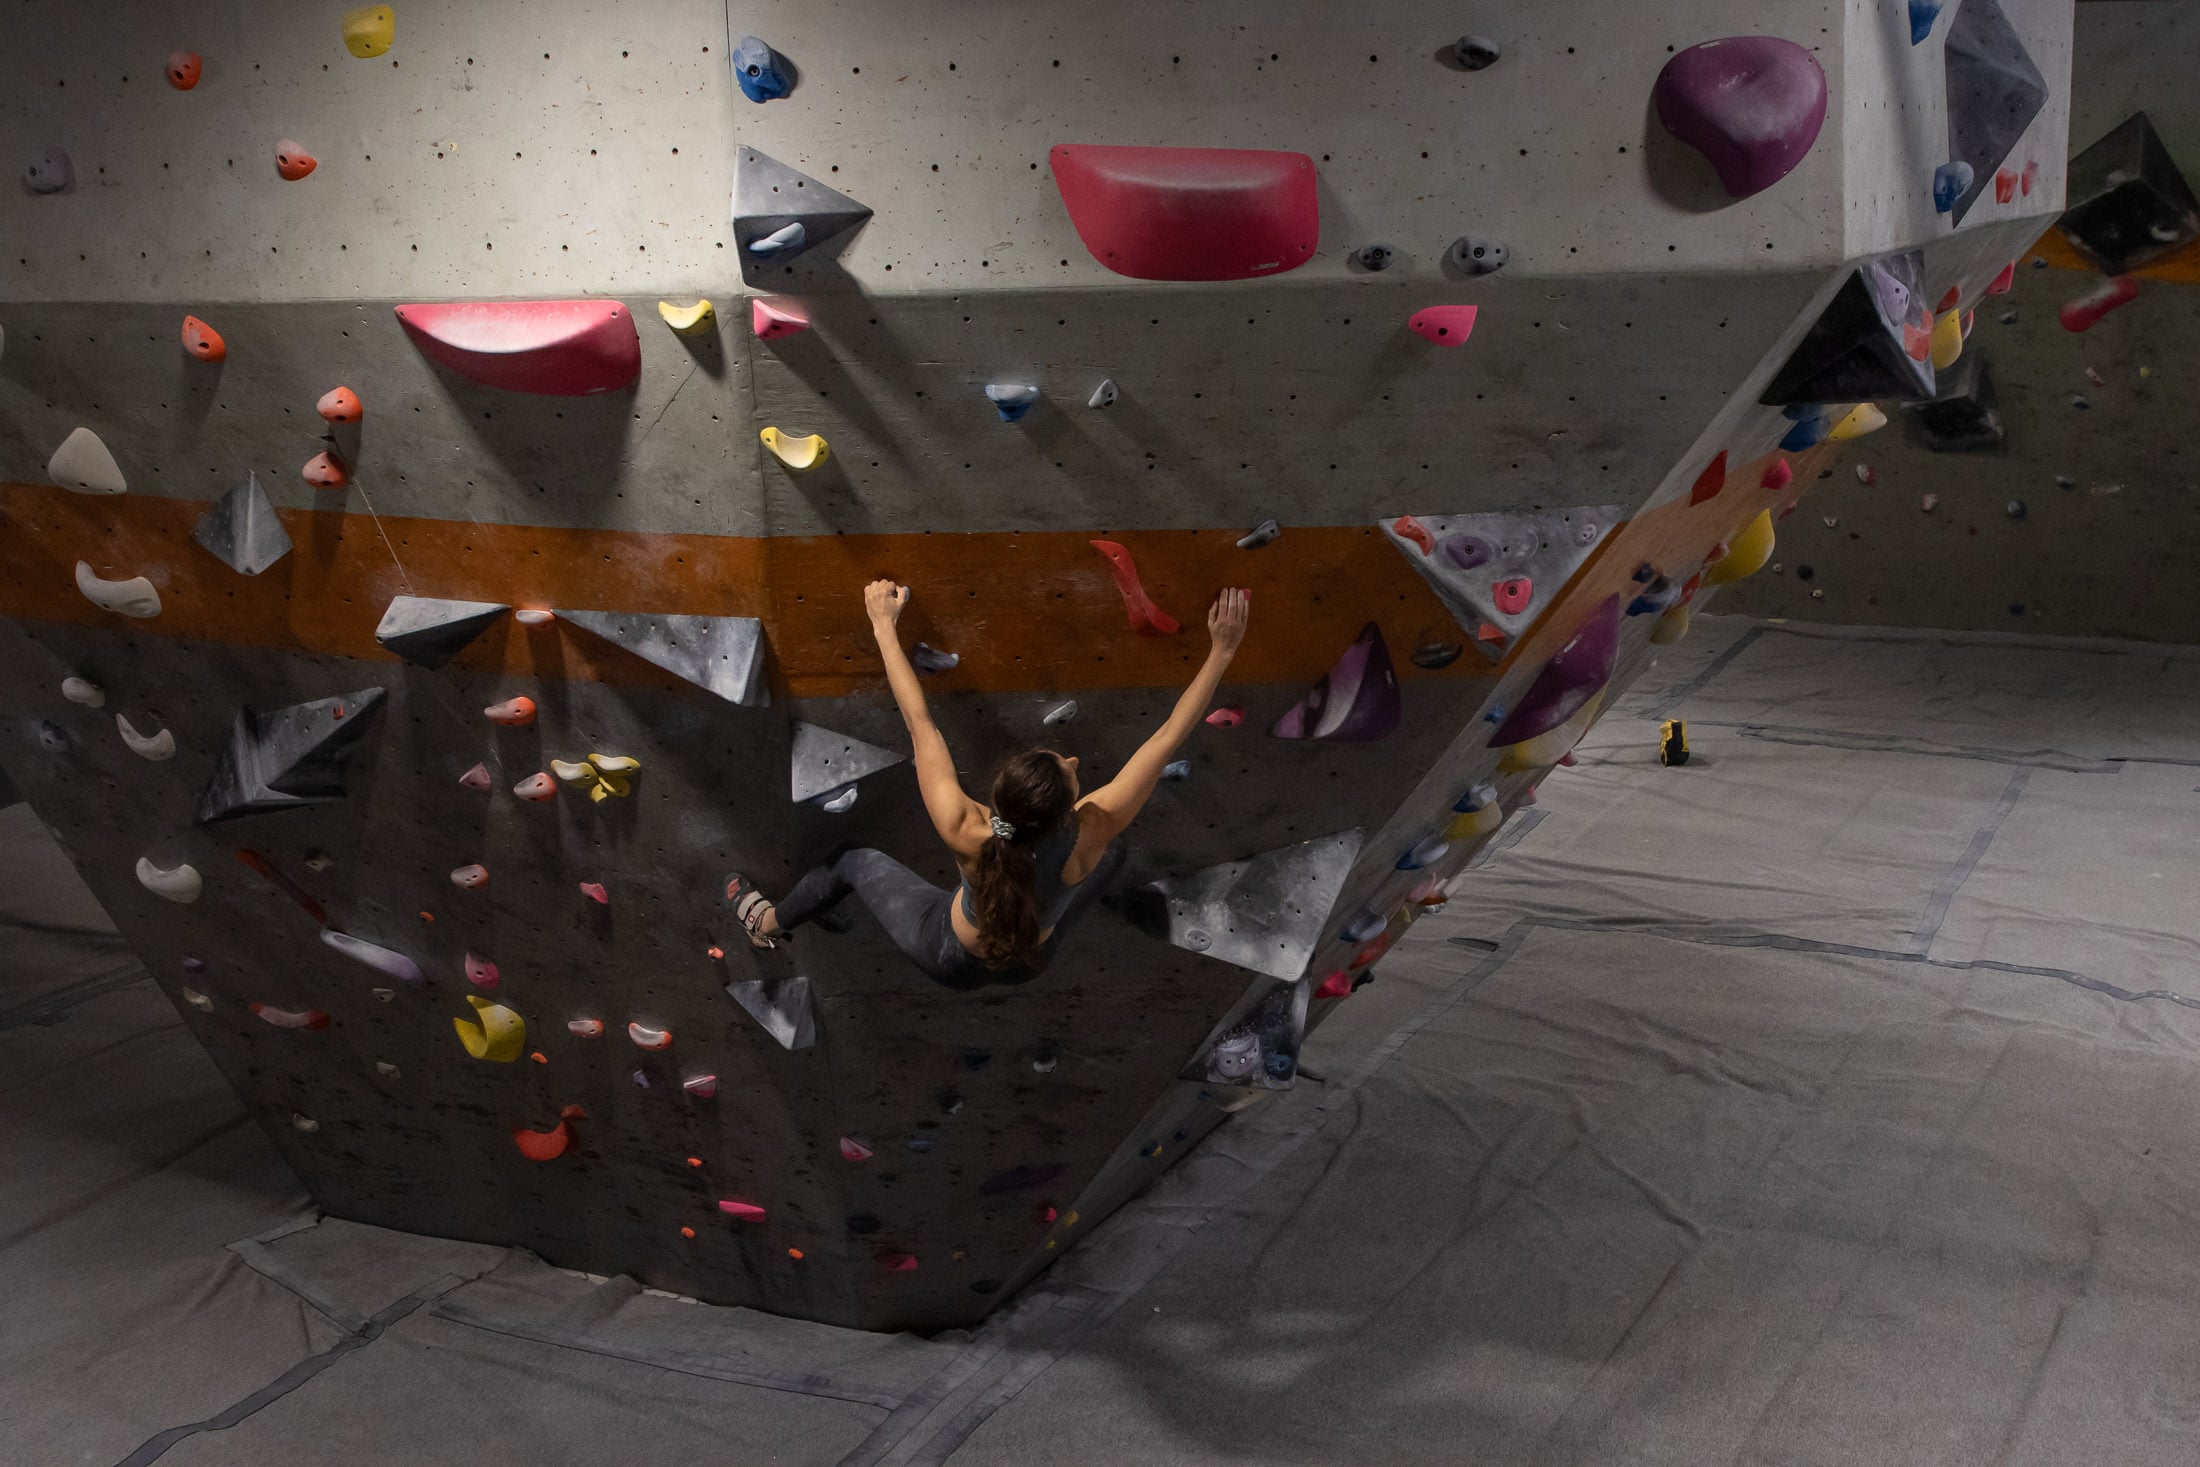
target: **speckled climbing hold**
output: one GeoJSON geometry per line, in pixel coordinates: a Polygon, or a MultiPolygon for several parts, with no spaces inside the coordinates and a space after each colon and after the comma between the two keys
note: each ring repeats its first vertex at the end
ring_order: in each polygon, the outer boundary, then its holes
{"type": "Polygon", "coordinates": [[[380,56],[390,48],[394,35],[394,12],[389,5],[378,5],[351,10],[342,19],[342,38],[347,49],[355,58],[368,59],[380,56]]]}
{"type": "Polygon", "coordinates": [[[1107,562],[1123,601],[1131,629],[1141,635],[1173,635],[1182,629],[1176,618],[1157,607],[1143,587],[1130,551],[1117,542],[1096,539],[1088,542],[1107,562]]]}
{"type": "Polygon", "coordinates": [[[1473,305],[1440,305],[1421,308],[1409,318],[1407,326],[1416,334],[1438,346],[1452,348],[1463,346],[1471,333],[1479,308],[1473,305]]]}
{"type": "Polygon", "coordinates": [[[155,895],[178,904],[189,904],[197,900],[203,889],[202,879],[195,867],[186,862],[165,870],[156,866],[147,858],[141,857],[136,863],[135,874],[140,884],[155,895]]]}
{"type": "Polygon", "coordinates": [[[1204,722],[1210,726],[1220,728],[1233,728],[1241,725],[1244,719],[1243,709],[1236,706],[1225,706],[1216,708],[1205,716],[1204,722]]]}
{"type": "Polygon", "coordinates": [[[492,787],[493,779],[485,763],[477,763],[458,777],[458,782],[464,787],[478,791],[486,791],[492,787]]]}
{"type": "Polygon", "coordinates": [[[871,1159],[875,1154],[874,1149],[855,1137],[843,1136],[839,1142],[839,1150],[844,1159],[851,1162],[861,1162],[871,1159]]]}
{"type": "Polygon", "coordinates": [[[1451,267],[1465,274],[1476,275],[1488,274],[1502,269],[1509,259],[1509,247],[1502,241],[1488,236],[1463,235],[1456,238],[1447,250],[1447,259],[1451,267]]]}
{"type": "Polygon", "coordinates": [[[1908,16],[1911,42],[1914,46],[1922,43],[1930,34],[1934,24],[1945,5],[1945,0],[1908,0],[1908,16]]]}
{"type": "Polygon", "coordinates": [[[1352,254],[1352,263],[1364,271],[1379,273],[1389,268],[1395,261],[1397,254],[1396,247],[1386,242],[1370,242],[1359,247],[1352,254]]]}
{"type": "Polygon", "coordinates": [[[1785,458],[1776,459],[1766,470],[1760,481],[1760,488],[1767,491],[1777,491],[1783,489],[1792,481],[1794,476],[1792,468],[1785,458]]]}
{"type": "Polygon", "coordinates": [[[1616,656],[1623,605],[1616,594],[1594,608],[1566,645],[1552,656],[1490,739],[1492,748],[1518,744],[1559,726],[1594,699],[1608,683],[1616,656]]]}
{"type": "Polygon", "coordinates": [[[1949,213],[1971,189],[1974,182],[1974,170],[1971,164],[1960,160],[1953,160],[1937,166],[1931,180],[1931,192],[1936,212],[1949,213]]]}
{"type": "Polygon", "coordinates": [[[1706,566],[1703,575],[1705,584],[1716,586],[1735,583],[1754,573],[1768,562],[1775,545],[1775,529],[1770,511],[1764,511],[1755,516],[1728,544],[1726,554],[1706,566]]]}
{"type": "Polygon", "coordinates": [[[482,958],[468,951],[463,958],[463,972],[468,982],[484,991],[494,991],[500,984],[500,970],[494,962],[482,958]]]}
{"type": "Polygon", "coordinates": [[[1065,725],[1075,718],[1079,710],[1079,703],[1075,700],[1068,700],[1050,710],[1042,716],[1042,723],[1047,726],[1054,727],[1065,725]]]}
{"type": "Polygon", "coordinates": [[[1244,536],[1239,538],[1235,543],[1239,549],[1259,549],[1273,542],[1279,537],[1281,532],[1279,523],[1273,517],[1262,521],[1244,536]]]}
{"type": "Polygon", "coordinates": [[[1039,389],[1031,384],[992,383],[985,386],[985,395],[993,404],[1001,422],[1012,423],[1021,420],[1038,399],[1039,389]]]}
{"type": "Polygon", "coordinates": [[[430,669],[439,669],[510,609],[506,604],[419,597],[400,594],[390,600],[373,634],[379,645],[409,662],[430,669]]]}
{"type": "Polygon", "coordinates": [[[1501,52],[1497,43],[1479,35],[1466,34],[1453,43],[1452,52],[1454,58],[1460,66],[1469,71],[1477,71],[1493,64],[1500,58],[1501,52]]]}
{"type": "Polygon", "coordinates": [[[2109,278],[2094,290],[2063,305],[2058,312],[2059,322],[2066,331],[2081,333],[2089,330],[2107,315],[2138,297],[2140,290],[2138,281],[2129,275],[2117,275],[2109,278]]]}
{"type": "Polygon", "coordinates": [[[824,462],[829,457],[829,448],[826,440],[819,434],[796,436],[772,426],[760,429],[759,437],[766,449],[785,466],[798,471],[810,469],[824,462]]]}
{"type": "Polygon", "coordinates": [[[1345,742],[1372,742],[1392,734],[1402,721],[1402,701],[1394,668],[1378,624],[1370,621],[1324,677],[1270,727],[1272,737],[1345,742]]]}
{"type": "Polygon", "coordinates": [[[1724,489],[1728,454],[1722,449],[1699,474],[1692,483],[1689,494],[1689,503],[1693,505],[1703,503],[1717,496],[1724,489]]]}
{"type": "Polygon", "coordinates": [[[210,1013],[214,1011],[214,1002],[210,996],[187,987],[183,987],[178,990],[185,1001],[198,1010],[210,1013]]]}
{"type": "Polygon", "coordinates": [[[294,140],[286,138],[278,142],[275,153],[276,166],[280,178],[286,181],[298,181],[310,175],[317,168],[317,159],[294,140]]]}
{"type": "Polygon", "coordinates": [[[316,489],[331,490],[344,488],[350,481],[349,471],[341,459],[332,451],[324,450],[313,457],[301,468],[301,476],[316,489]]]}
{"type": "Polygon", "coordinates": [[[167,60],[165,73],[171,86],[178,91],[188,91],[194,89],[201,79],[203,68],[202,56],[188,51],[179,50],[171,53],[167,60]]]}
{"type": "Polygon", "coordinates": [[[1836,423],[1827,435],[1830,441],[1849,441],[1877,431],[1885,426],[1888,420],[1885,412],[1874,403],[1864,402],[1856,405],[1836,423]]]}
{"type": "Polygon", "coordinates": [[[523,1017],[515,1011],[478,994],[466,994],[465,1001],[474,1010],[474,1020],[453,1016],[452,1024],[466,1051],[473,1058],[496,1063],[512,1063],[519,1059],[525,1048],[526,1025],[523,1017]]]}
{"type": "Polygon", "coordinates": [[[1235,149],[1081,145],[1064,144],[1051,148],[1051,172],[1078,236],[1096,261],[1115,273],[1139,279],[1213,281],[1266,276],[1299,267],[1314,255],[1320,234],[1314,160],[1302,153],[1235,149]]]}
{"type": "Polygon", "coordinates": [[[339,931],[324,929],[320,935],[322,942],[333,949],[375,970],[404,982],[416,984],[424,982],[425,974],[416,961],[405,955],[380,945],[339,931]]]}
{"type": "Polygon", "coordinates": [[[125,745],[134,754],[151,762],[163,762],[173,757],[177,748],[172,730],[163,728],[150,737],[139,734],[125,715],[118,713],[116,719],[118,732],[125,745]]]}
{"type": "Polygon", "coordinates": [[[738,1221],[751,1222],[762,1222],[766,1216],[766,1209],[759,1205],[739,1200],[725,1199],[717,1203],[718,1210],[738,1221]]]}
{"type": "Polygon", "coordinates": [[[779,269],[812,248],[861,225],[872,216],[872,210],[828,185],[751,148],[737,148],[736,182],[732,204],[732,222],[741,269],[752,284],[763,268],[779,269]]]}
{"type": "Polygon", "coordinates": [[[672,1044],[672,1033],[667,1029],[643,1025],[638,1022],[630,1022],[627,1028],[627,1034],[631,1042],[639,1048],[649,1051],[663,1050],[672,1044]]]}
{"type": "Polygon", "coordinates": [[[249,1011],[264,1022],[274,1027],[298,1030],[323,1030],[329,1027],[331,1021],[328,1013],[317,1009],[291,1010],[255,1001],[248,1005],[249,1011]]]}
{"type": "Polygon", "coordinates": [[[25,166],[22,175],[25,185],[35,193],[50,194],[66,190],[74,180],[73,165],[67,152],[58,146],[48,146],[25,166]]]}
{"type": "Polygon", "coordinates": [[[522,695],[484,708],[482,714],[492,722],[507,727],[525,727],[534,723],[537,713],[537,706],[531,698],[522,695]]]}
{"type": "Polygon", "coordinates": [[[1936,372],[1950,368],[1962,354],[1964,342],[1961,318],[1957,312],[1949,311],[1940,316],[1936,322],[1931,335],[1930,360],[1936,372]]]}
{"type": "Polygon", "coordinates": [[[793,88],[792,70],[768,44],[753,35],[741,37],[732,50],[730,64],[736,81],[744,95],[752,102],[761,103],[786,97],[793,88]]]}
{"type": "Polygon", "coordinates": [[[1660,123],[1676,137],[1705,154],[1731,197],[1742,198],[1761,192],[1788,174],[1809,151],[1822,129],[1827,107],[1827,79],[1809,49],[1780,37],[1758,35],[1718,39],[1682,49],[1665,64],[1654,85],[1653,100],[1660,123]]]}
{"type": "Polygon", "coordinates": [[[49,480],[59,486],[79,493],[112,495],[126,493],[127,485],[119,466],[102,440],[88,428],[80,426],[71,431],[49,459],[47,469],[49,480]]]}
{"type": "Polygon", "coordinates": [[[162,607],[158,592],[149,579],[140,576],[125,580],[106,580],[95,575],[87,563],[79,560],[76,565],[75,580],[79,591],[96,606],[123,616],[138,619],[148,619],[159,615],[162,607]]]}
{"type": "Polygon", "coordinates": [[[66,700],[78,705],[97,709],[104,706],[106,699],[103,689],[81,677],[69,676],[62,681],[60,691],[66,700]]]}
{"type": "Polygon", "coordinates": [[[319,416],[331,423],[359,423],[363,417],[363,406],[357,394],[347,386],[338,385],[322,395],[317,401],[316,410],[319,416]]]}
{"type": "Polygon", "coordinates": [[[960,654],[936,649],[920,640],[911,651],[911,661],[920,673],[938,673],[951,670],[960,664],[960,654]]]}
{"type": "Polygon", "coordinates": [[[246,480],[227,492],[194,526],[193,540],[239,574],[255,577],[290,552],[293,544],[273,505],[254,472],[248,471],[246,480]]]}
{"type": "Polygon", "coordinates": [[[456,868],[450,874],[450,879],[453,885],[465,890],[477,890],[487,885],[490,878],[489,872],[485,865],[475,863],[456,868]]]}

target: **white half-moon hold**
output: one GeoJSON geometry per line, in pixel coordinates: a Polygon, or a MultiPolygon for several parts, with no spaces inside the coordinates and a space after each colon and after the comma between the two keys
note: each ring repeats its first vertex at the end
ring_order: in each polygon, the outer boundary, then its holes
{"type": "Polygon", "coordinates": [[[127,485],[121,470],[104,442],[87,427],[76,427],[55,451],[48,463],[49,479],[58,486],[80,493],[114,495],[126,493],[127,485]]]}
{"type": "Polygon", "coordinates": [[[299,1113],[293,1113],[292,1123],[300,1132],[313,1133],[319,1130],[319,1121],[299,1113]]]}
{"type": "Polygon", "coordinates": [[[156,867],[149,859],[141,857],[136,864],[135,873],[142,886],[156,895],[179,904],[189,904],[197,900],[204,888],[198,870],[186,862],[167,870],[156,867]]]}
{"type": "Polygon", "coordinates": [[[212,1012],[214,1007],[211,997],[205,994],[189,988],[185,987],[180,990],[185,1000],[195,1008],[205,1012],[212,1012]]]}
{"type": "Polygon", "coordinates": [[[400,1070],[398,1066],[386,1061],[376,1061],[376,1071],[384,1078],[394,1080],[400,1078],[400,1070]]]}
{"type": "Polygon", "coordinates": [[[103,707],[105,702],[105,693],[99,686],[79,677],[72,676],[64,679],[61,685],[62,694],[69,702],[96,709],[103,707]]]}
{"type": "Polygon", "coordinates": [[[336,931],[324,929],[320,935],[325,944],[351,958],[401,981],[416,983],[424,981],[424,975],[418,964],[410,958],[374,943],[336,931]]]}
{"type": "Polygon", "coordinates": [[[140,735],[123,714],[117,713],[116,718],[118,732],[128,748],[140,757],[157,762],[170,759],[176,751],[176,744],[171,730],[164,728],[151,737],[140,735]]]}
{"type": "Polygon", "coordinates": [[[546,624],[554,620],[554,614],[551,610],[522,608],[513,613],[514,619],[521,624],[532,626],[546,624]]]}
{"type": "Polygon", "coordinates": [[[87,562],[79,561],[75,569],[76,584],[81,593],[97,606],[127,617],[146,619],[158,616],[162,609],[159,593],[150,580],[142,576],[123,581],[110,581],[97,577],[87,562]]]}

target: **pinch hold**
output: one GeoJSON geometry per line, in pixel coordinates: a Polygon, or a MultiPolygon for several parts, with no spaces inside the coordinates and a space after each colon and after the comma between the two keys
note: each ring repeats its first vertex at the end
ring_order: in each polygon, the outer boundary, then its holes
{"type": "Polygon", "coordinates": [[[497,724],[509,727],[522,727],[530,725],[535,721],[537,709],[533,700],[525,696],[518,696],[503,702],[485,707],[483,711],[485,717],[497,724]]]}
{"type": "Polygon", "coordinates": [[[285,138],[278,142],[275,157],[279,176],[286,181],[301,180],[313,172],[317,166],[317,159],[294,140],[285,138]]]}
{"type": "Polygon", "coordinates": [[[203,66],[202,57],[195,53],[179,50],[169,56],[166,66],[166,76],[171,86],[178,91],[188,91],[194,89],[201,79],[203,66]]]}
{"type": "Polygon", "coordinates": [[[339,385],[321,396],[316,402],[316,411],[323,419],[332,423],[357,423],[363,419],[363,406],[357,394],[347,386],[339,385]]]}
{"type": "Polygon", "coordinates": [[[349,472],[341,459],[332,452],[324,450],[316,455],[303,466],[301,474],[306,481],[318,489],[330,490],[344,488],[349,482],[349,472]]]}
{"type": "Polygon", "coordinates": [[[181,325],[180,336],[182,345],[187,354],[203,362],[220,363],[226,359],[226,344],[220,333],[203,320],[193,315],[186,314],[181,325]]]}

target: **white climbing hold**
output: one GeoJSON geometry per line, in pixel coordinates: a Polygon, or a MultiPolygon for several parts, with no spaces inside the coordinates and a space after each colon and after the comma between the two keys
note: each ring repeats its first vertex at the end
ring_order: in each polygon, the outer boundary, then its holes
{"type": "Polygon", "coordinates": [[[418,964],[410,958],[378,945],[337,931],[324,929],[320,935],[324,944],[347,956],[391,977],[410,983],[424,982],[424,975],[418,964]]]}
{"type": "Polygon", "coordinates": [[[292,1123],[297,1130],[307,1133],[316,1133],[319,1129],[319,1122],[300,1113],[294,1113],[292,1117],[292,1123]]]}
{"type": "Polygon", "coordinates": [[[1119,389],[1110,377],[1102,380],[1094,390],[1088,400],[1088,407],[1094,409],[1103,409],[1113,405],[1119,398],[1119,389]]]}
{"type": "Polygon", "coordinates": [[[195,902],[203,891],[203,882],[197,870],[187,862],[166,870],[157,867],[147,858],[141,857],[136,864],[135,873],[141,885],[154,894],[175,903],[188,904],[195,902]]]}
{"type": "Polygon", "coordinates": [[[1051,727],[1065,725],[1075,718],[1079,710],[1079,705],[1076,700],[1069,700],[1055,707],[1045,714],[1042,719],[1043,724],[1051,727]]]}
{"type": "Polygon", "coordinates": [[[184,986],[180,991],[185,1001],[195,1008],[205,1012],[212,1012],[214,1007],[213,1001],[210,996],[184,986]]]}
{"type": "Polygon", "coordinates": [[[159,762],[171,759],[177,749],[172,730],[164,728],[151,737],[139,734],[124,714],[118,713],[115,718],[119,734],[131,752],[150,761],[159,762]]]}
{"type": "Polygon", "coordinates": [[[375,1061],[375,1067],[377,1071],[383,1078],[393,1080],[400,1078],[400,1071],[398,1066],[386,1061],[375,1061]]]}
{"type": "Polygon", "coordinates": [[[569,1032],[577,1037],[586,1038],[600,1037],[604,1032],[605,1026],[601,1020],[591,1018],[570,1020],[566,1026],[569,1032]]]}
{"type": "Polygon", "coordinates": [[[748,248],[752,255],[769,258],[785,251],[799,251],[807,242],[807,233],[803,224],[798,221],[786,225],[775,231],[751,242],[748,248]]]}
{"type": "Polygon", "coordinates": [[[105,693],[99,686],[79,677],[71,676],[64,679],[61,685],[61,693],[70,702],[95,709],[103,707],[105,702],[105,693]]]}
{"type": "Polygon", "coordinates": [[[820,808],[828,813],[839,814],[851,809],[857,801],[859,791],[856,783],[850,782],[838,792],[820,802],[820,808]]]}
{"type": "Polygon", "coordinates": [[[639,1048],[646,1050],[662,1050],[671,1044],[672,1036],[669,1030],[642,1025],[637,1022],[630,1022],[627,1029],[628,1037],[639,1048]]]}
{"type": "Polygon", "coordinates": [[[537,609],[521,608],[513,612],[513,619],[523,625],[534,626],[547,624],[554,620],[554,612],[546,609],[537,609]]]}
{"type": "Polygon", "coordinates": [[[986,385],[984,390],[987,397],[994,405],[1002,422],[1014,422],[1023,418],[1039,397],[1039,387],[1029,384],[994,383],[986,385]]]}
{"type": "Polygon", "coordinates": [[[105,580],[95,575],[87,562],[78,561],[75,572],[77,587],[86,598],[103,609],[131,618],[146,619],[158,616],[162,609],[159,593],[150,580],[142,576],[120,581],[105,580]]]}
{"type": "Polygon", "coordinates": [[[102,440],[88,428],[79,426],[67,436],[49,459],[48,473],[52,483],[79,493],[114,495],[127,492],[126,481],[112,454],[102,440]]]}

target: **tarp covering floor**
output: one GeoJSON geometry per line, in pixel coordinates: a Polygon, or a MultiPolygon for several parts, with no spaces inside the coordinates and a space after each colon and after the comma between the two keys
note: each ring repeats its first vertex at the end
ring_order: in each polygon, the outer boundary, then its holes
{"type": "Polygon", "coordinates": [[[23,806],[0,810],[0,1463],[231,1467],[518,1462],[1353,1464],[2193,1463],[2200,1440],[2200,650],[1824,630],[1706,619],[1616,706],[1442,913],[1424,920],[1308,1044],[1300,1086],[1241,1114],[975,1336],[882,1337],[693,1304],[550,1269],[528,1255],[321,1220],[23,806]],[[1688,718],[1694,762],[1660,768],[1657,723],[1688,718]]]}

